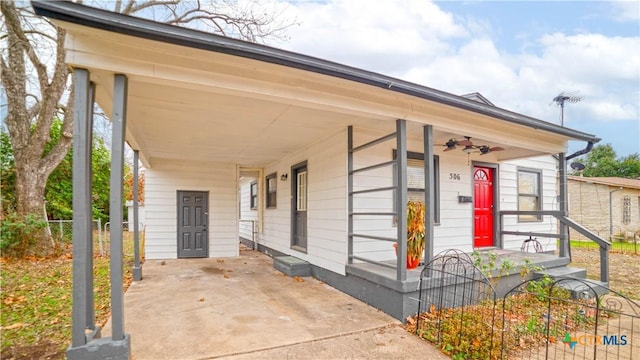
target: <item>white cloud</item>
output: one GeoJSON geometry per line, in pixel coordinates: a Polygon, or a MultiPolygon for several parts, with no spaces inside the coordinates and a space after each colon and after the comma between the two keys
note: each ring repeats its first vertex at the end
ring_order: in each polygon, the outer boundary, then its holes
{"type": "Polygon", "coordinates": [[[607,4],[610,8],[610,13],[612,18],[617,21],[622,22],[629,22],[636,21],[636,22],[640,20],[640,3],[637,1],[624,1],[618,0],[616,1],[612,1],[607,4]]]}
{"type": "MultiPolygon", "coordinates": [[[[640,37],[611,37],[582,30],[579,34],[550,33],[526,34],[526,45],[510,53],[496,45],[496,30],[484,19],[460,18],[439,9],[437,5],[426,1],[361,1],[329,0],[325,2],[294,3],[292,7],[302,24],[291,33],[291,42],[283,45],[291,50],[405,79],[410,81],[457,94],[479,91],[498,106],[559,124],[559,109],[550,100],[561,91],[579,90],[585,98],[583,102],[567,108],[566,124],[571,126],[581,119],[600,121],[632,120],[640,118],[638,101],[640,81],[640,37]]],[[[615,7],[625,9],[632,6],[615,2],[615,7]]]]}

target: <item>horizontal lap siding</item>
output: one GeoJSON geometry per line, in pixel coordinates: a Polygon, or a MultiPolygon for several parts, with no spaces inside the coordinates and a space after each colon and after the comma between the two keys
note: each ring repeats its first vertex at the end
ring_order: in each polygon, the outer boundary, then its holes
{"type": "Polygon", "coordinates": [[[236,178],[236,166],[232,164],[208,163],[196,163],[184,161],[155,160],[152,168],[146,169],[145,189],[146,227],[145,256],[150,259],[169,259],[177,257],[177,191],[209,191],[209,257],[221,257],[238,256],[238,230],[236,221],[238,216],[236,178]]]}
{"type": "Polygon", "coordinates": [[[347,230],[347,209],[346,188],[347,184],[346,143],[346,128],[345,130],[306,149],[287,156],[280,161],[265,168],[264,174],[277,173],[277,207],[264,210],[263,232],[258,235],[259,243],[280,252],[301,258],[315,265],[345,275],[347,230]],[[307,160],[308,177],[307,254],[291,249],[291,185],[293,180],[291,170],[291,166],[307,160]],[[286,181],[279,180],[282,174],[289,174],[286,181]]]}
{"type": "MultiPolygon", "coordinates": [[[[518,168],[537,169],[542,170],[542,210],[559,210],[557,199],[558,192],[557,185],[557,161],[551,156],[543,156],[511,161],[502,163],[500,167],[500,182],[501,187],[500,202],[500,210],[518,210],[517,196],[518,192],[517,183],[517,174],[518,168]]],[[[504,230],[511,231],[534,232],[549,233],[556,234],[558,230],[556,218],[549,216],[544,216],[541,222],[518,222],[517,216],[504,216],[504,230]]],[[[528,237],[522,236],[504,236],[504,249],[520,249],[522,242],[528,237]]],[[[556,238],[538,238],[545,251],[554,251],[556,248],[556,238]]]]}
{"type": "MultiPolygon", "coordinates": [[[[249,177],[244,177],[239,183],[240,191],[239,189],[240,207],[240,220],[246,220],[257,221],[258,217],[258,213],[256,209],[251,209],[250,206],[251,193],[250,186],[252,182],[257,181],[255,178],[249,177]]],[[[239,236],[248,240],[253,240],[252,225],[249,221],[243,221],[239,223],[239,236]]]]}

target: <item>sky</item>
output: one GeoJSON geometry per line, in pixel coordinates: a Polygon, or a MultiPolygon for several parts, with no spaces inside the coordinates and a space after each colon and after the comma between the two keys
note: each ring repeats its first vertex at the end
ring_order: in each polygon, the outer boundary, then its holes
{"type": "MultiPolygon", "coordinates": [[[[479,92],[497,106],[557,124],[561,123],[561,109],[552,99],[562,92],[581,97],[581,102],[564,104],[564,125],[602,138],[601,144],[612,144],[619,157],[640,152],[640,1],[440,1],[418,0],[338,0],[313,1],[278,0],[286,5],[285,15],[300,23],[287,29],[288,40],[270,45],[395,77],[458,95],[479,92]]],[[[570,142],[569,153],[585,148],[585,142],[570,142]]]]}

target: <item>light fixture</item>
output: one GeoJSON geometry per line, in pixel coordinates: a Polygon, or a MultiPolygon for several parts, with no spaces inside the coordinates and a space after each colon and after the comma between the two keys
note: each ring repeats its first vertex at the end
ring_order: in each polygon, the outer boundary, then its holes
{"type": "Polygon", "coordinates": [[[470,154],[475,151],[475,148],[472,146],[465,146],[462,150],[464,153],[469,154],[470,154]]]}
{"type": "Polygon", "coordinates": [[[281,181],[287,181],[288,177],[288,175],[289,174],[285,173],[281,175],[280,178],[281,181]]]}

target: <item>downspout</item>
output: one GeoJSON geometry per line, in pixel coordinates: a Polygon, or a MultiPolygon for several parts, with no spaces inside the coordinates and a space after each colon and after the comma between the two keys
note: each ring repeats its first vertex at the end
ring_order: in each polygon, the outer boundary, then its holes
{"type": "MultiPolygon", "coordinates": [[[[597,138],[596,141],[588,141],[587,145],[585,148],[565,157],[563,153],[557,155],[553,155],[559,163],[559,178],[560,182],[559,186],[560,210],[564,216],[568,216],[568,186],[566,166],[568,161],[573,158],[589,153],[592,149],[595,142],[600,141],[597,138]]],[[[564,224],[560,222],[559,226],[560,238],[560,257],[569,257],[571,260],[571,251],[569,233],[568,227],[564,224]]]]}
{"type": "Polygon", "coordinates": [[[599,141],[600,139],[595,140],[597,141],[589,141],[584,149],[578,151],[572,154],[567,156],[566,159],[567,161],[572,159],[573,158],[589,153],[592,149],[595,143],[599,141]]]}

